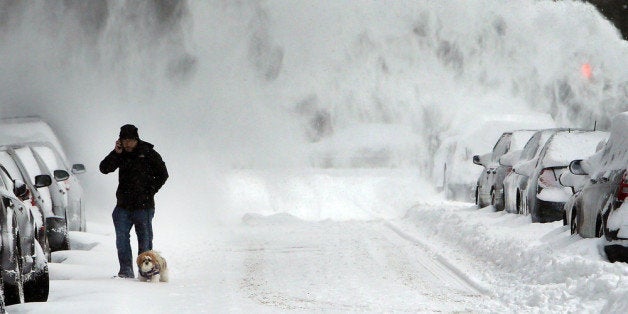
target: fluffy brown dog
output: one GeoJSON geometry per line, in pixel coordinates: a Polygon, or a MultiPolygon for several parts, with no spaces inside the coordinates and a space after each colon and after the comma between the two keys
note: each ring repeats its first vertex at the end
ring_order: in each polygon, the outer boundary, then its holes
{"type": "Polygon", "coordinates": [[[139,281],[162,282],[168,282],[168,271],[167,264],[165,260],[158,252],[154,251],[149,251],[141,253],[138,257],[136,261],[139,271],[139,281]]]}

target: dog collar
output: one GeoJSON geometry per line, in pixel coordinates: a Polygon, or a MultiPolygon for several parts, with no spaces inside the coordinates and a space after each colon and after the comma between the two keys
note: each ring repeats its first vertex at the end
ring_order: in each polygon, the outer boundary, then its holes
{"type": "Polygon", "coordinates": [[[153,268],[153,269],[148,272],[143,272],[140,268],[139,272],[142,277],[144,277],[148,279],[153,278],[151,277],[160,273],[160,266],[157,264],[155,264],[153,268]]]}

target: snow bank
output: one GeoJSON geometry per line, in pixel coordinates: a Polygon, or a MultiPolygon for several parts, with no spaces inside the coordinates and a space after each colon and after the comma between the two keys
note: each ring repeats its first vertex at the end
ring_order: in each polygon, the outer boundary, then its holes
{"type": "Polygon", "coordinates": [[[628,265],[621,263],[609,264],[601,247],[603,239],[583,239],[577,235],[571,235],[568,228],[557,222],[545,224],[532,224],[529,217],[496,211],[492,207],[480,208],[462,203],[444,203],[419,205],[408,211],[405,221],[431,235],[425,241],[452,256],[459,254],[479,260],[474,270],[484,275],[482,281],[491,285],[497,297],[523,311],[558,312],[620,312],[628,306],[628,265]],[[517,286],[505,286],[504,283],[518,282],[517,286]]]}

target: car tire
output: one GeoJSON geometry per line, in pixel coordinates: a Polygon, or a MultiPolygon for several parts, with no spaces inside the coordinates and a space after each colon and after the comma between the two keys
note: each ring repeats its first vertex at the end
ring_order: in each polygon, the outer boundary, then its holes
{"type": "Polygon", "coordinates": [[[502,194],[500,198],[498,198],[498,192],[495,191],[495,189],[492,189],[491,194],[491,203],[494,207],[496,211],[503,211],[505,206],[504,205],[504,196],[502,191],[501,195],[502,194]]]}
{"type": "Polygon", "coordinates": [[[573,209],[572,210],[571,221],[570,225],[571,235],[576,234],[579,232],[578,227],[578,221],[577,223],[578,216],[575,208],[573,209]]]}
{"type": "Polygon", "coordinates": [[[4,286],[2,276],[0,276],[0,313],[6,313],[6,306],[5,302],[3,286],[4,286]]]}
{"type": "Polygon", "coordinates": [[[50,279],[49,271],[47,263],[45,261],[46,257],[39,243],[35,240],[35,254],[33,274],[30,277],[30,279],[24,282],[24,296],[25,302],[43,302],[47,301],[49,295],[50,279]],[[45,265],[39,269],[34,269],[38,265],[45,265]]]}
{"type": "MultiPolygon", "coordinates": [[[[11,258],[14,265],[12,269],[6,271],[12,273],[15,277],[15,282],[10,282],[4,281],[3,285],[5,304],[8,305],[24,303],[24,290],[22,272],[22,268],[21,247],[19,239],[19,233],[16,229],[13,233],[13,238],[15,250],[14,254],[11,258]]],[[[16,226],[18,222],[14,222],[16,226]]]]}
{"type": "Polygon", "coordinates": [[[596,219],[596,223],[595,236],[598,238],[603,236],[602,218],[600,214],[598,214],[596,219]]]}
{"type": "Polygon", "coordinates": [[[50,251],[53,252],[64,250],[69,250],[69,232],[68,227],[67,220],[63,219],[54,218],[47,218],[47,235],[50,248],[50,251]]]}
{"type": "Polygon", "coordinates": [[[608,259],[610,263],[621,262],[628,263],[628,247],[624,246],[620,244],[611,243],[604,246],[604,250],[608,259]]]}
{"type": "Polygon", "coordinates": [[[490,194],[491,198],[490,205],[492,205],[493,206],[495,210],[497,210],[496,208],[496,204],[495,202],[496,198],[494,189],[492,187],[490,194]]]}
{"type": "Polygon", "coordinates": [[[516,195],[516,213],[518,214],[522,214],[521,203],[521,199],[519,190],[517,190],[516,195]]]}

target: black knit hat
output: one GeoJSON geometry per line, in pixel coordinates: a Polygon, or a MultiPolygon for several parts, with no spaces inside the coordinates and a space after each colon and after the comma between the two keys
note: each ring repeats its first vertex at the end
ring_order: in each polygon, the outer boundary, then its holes
{"type": "Polygon", "coordinates": [[[134,139],[139,140],[138,130],[136,126],[129,124],[125,124],[127,125],[122,126],[120,130],[119,138],[122,140],[123,139],[134,139]]]}

